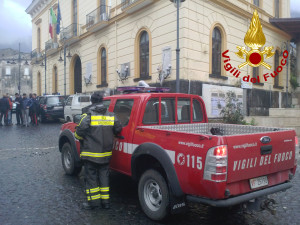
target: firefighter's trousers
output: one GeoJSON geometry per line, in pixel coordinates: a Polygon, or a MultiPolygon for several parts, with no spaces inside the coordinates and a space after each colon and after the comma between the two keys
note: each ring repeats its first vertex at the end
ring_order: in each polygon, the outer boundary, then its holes
{"type": "Polygon", "coordinates": [[[86,190],[85,190],[89,204],[95,206],[99,206],[101,202],[102,204],[109,203],[109,164],[99,164],[91,162],[86,160],[85,162],[84,160],[85,174],[85,186],[86,190]]]}

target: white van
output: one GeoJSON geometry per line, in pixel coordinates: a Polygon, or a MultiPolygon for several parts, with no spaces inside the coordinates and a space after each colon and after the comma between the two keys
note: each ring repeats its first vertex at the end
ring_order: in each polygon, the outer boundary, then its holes
{"type": "Polygon", "coordinates": [[[66,122],[73,122],[73,116],[78,114],[82,114],[82,108],[92,104],[91,101],[91,95],[87,94],[76,94],[74,95],[70,95],[67,99],[65,103],[64,110],[64,118],[66,122]]]}

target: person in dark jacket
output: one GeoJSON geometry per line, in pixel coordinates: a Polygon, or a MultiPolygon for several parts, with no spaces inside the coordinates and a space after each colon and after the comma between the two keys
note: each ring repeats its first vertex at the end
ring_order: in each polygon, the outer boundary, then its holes
{"type": "Polygon", "coordinates": [[[107,209],[110,207],[109,202],[109,164],[112,154],[114,136],[120,133],[123,128],[113,113],[107,111],[107,108],[102,103],[102,96],[98,94],[92,94],[91,99],[92,105],[87,109],[87,113],[82,114],[81,119],[76,128],[75,137],[81,142],[81,158],[84,162],[85,172],[85,182],[87,199],[88,201],[83,203],[83,207],[86,209],[92,209],[100,205],[101,202],[102,207],[107,209]]]}
{"type": "Polygon", "coordinates": [[[9,102],[6,95],[4,93],[3,98],[0,99],[0,126],[3,126],[2,121],[3,117],[4,119],[4,123],[7,127],[8,123],[8,112],[10,107],[9,102]]]}
{"type": "Polygon", "coordinates": [[[36,94],[35,93],[33,94],[32,95],[30,108],[30,112],[31,122],[33,126],[37,126],[38,125],[37,116],[37,115],[39,104],[36,98],[36,94]]]}
{"type": "Polygon", "coordinates": [[[21,107],[23,120],[24,122],[23,126],[29,127],[29,109],[31,105],[32,102],[31,101],[28,97],[27,99],[27,95],[25,92],[23,95],[21,107]]]}
{"type": "Polygon", "coordinates": [[[17,125],[19,125],[23,124],[23,119],[21,109],[21,105],[22,99],[19,94],[20,93],[15,93],[15,101],[14,101],[16,104],[16,115],[17,125]]]}

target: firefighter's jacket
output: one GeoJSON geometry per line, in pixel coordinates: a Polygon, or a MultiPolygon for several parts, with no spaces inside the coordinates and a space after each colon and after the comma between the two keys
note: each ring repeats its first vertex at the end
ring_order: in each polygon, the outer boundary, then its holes
{"type": "Polygon", "coordinates": [[[114,115],[114,113],[108,112],[106,108],[101,104],[95,104],[88,108],[88,112],[81,115],[81,119],[79,123],[76,127],[75,138],[80,139],[81,147],[81,159],[91,161],[100,164],[105,164],[109,163],[112,155],[112,152],[114,136],[121,132],[122,126],[118,120],[114,115]]]}

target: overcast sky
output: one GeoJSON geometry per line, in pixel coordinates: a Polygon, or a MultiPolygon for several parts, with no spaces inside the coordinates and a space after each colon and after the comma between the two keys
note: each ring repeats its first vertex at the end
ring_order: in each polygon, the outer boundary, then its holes
{"type": "MultiPolygon", "coordinates": [[[[0,49],[9,48],[18,49],[18,43],[21,42],[21,51],[31,52],[31,17],[25,11],[32,1],[33,0],[0,0],[0,49]]],[[[292,15],[297,15],[297,17],[300,17],[300,0],[290,0],[291,3],[292,15]]]]}

